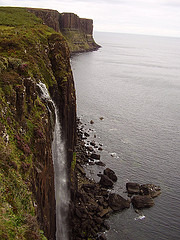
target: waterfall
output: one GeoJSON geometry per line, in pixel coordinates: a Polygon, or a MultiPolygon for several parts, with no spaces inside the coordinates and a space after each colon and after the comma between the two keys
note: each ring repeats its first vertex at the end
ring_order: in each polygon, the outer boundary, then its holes
{"type": "Polygon", "coordinates": [[[49,107],[48,105],[52,103],[55,113],[55,125],[53,134],[52,151],[53,162],[54,166],[55,180],[55,189],[56,209],[56,240],[67,240],[69,239],[68,234],[68,224],[67,226],[68,219],[69,197],[68,185],[67,178],[66,159],[65,146],[62,140],[61,135],[61,130],[60,123],[58,115],[58,111],[56,107],[49,94],[45,84],[41,83],[40,83],[38,84],[37,84],[41,91],[41,98],[47,102],[47,103],[47,107],[50,112],[50,113],[52,117],[52,112],[49,107]]]}

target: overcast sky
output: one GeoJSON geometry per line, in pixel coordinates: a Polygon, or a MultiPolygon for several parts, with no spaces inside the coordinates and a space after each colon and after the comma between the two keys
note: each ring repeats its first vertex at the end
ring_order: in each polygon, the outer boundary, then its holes
{"type": "Polygon", "coordinates": [[[80,17],[91,18],[94,20],[94,30],[97,31],[111,32],[132,33],[153,35],[172,36],[176,37],[180,37],[180,0],[0,0],[0,6],[13,6],[47,8],[58,10],[60,12],[73,12],[80,16],[80,17]]]}

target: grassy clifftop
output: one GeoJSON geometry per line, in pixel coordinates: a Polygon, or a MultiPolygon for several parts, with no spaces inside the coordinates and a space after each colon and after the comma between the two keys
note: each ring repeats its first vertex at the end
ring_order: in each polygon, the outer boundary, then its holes
{"type": "MultiPolygon", "coordinates": [[[[55,239],[55,208],[54,185],[54,175],[51,148],[53,124],[49,115],[49,112],[44,101],[40,99],[37,87],[37,82],[42,81],[55,97],[61,102],[61,109],[66,115],[66,111],[72,111],[70,106],[66,106],[68,96],[68,103],[75,109],[75,97],[72,76],[69,61],[69,50],[63,36],[47,26],[43,24],[42,20],[37,17],[23,8],[12,8],[0,7],[0,239],[46,239],[45,236],[49,239],[55,239]]],[[[74,120],[70,119],[72,125],[74,120]]],[[[75,110],[74,111],[73,116],[75,116],[75,110]]]]}

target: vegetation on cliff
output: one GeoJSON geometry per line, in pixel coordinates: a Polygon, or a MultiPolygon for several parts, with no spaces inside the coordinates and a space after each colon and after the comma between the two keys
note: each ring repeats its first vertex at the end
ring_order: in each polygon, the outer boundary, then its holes
{"type": "MultiPolygon", "coordinates": [[[[58,103],[58,107],[61,108],[62,114],[60,117],[63,123],[67,120],[64,136],[72,136],[72,132],[66,130],[69,126],[74,124],[75,118],[75,94],[69,60],[69,50],[63,36],[47,26],[43,24],[42,20],[38,18],[33,14],[22,8],[12,8],[0,7],[0,239],[46,239],[45,236],[49,239],[55,239],[55,206],[54,183],[54,174],[51,150],[53,123],[50,118],[48,109],[44,101],[39,98],[37,84],[40,81],[45,83],[51,94],[58,103]],[[68,93],[69,85],[72,87],[68,93]],[[44,233],[40,229],[44,229],[44,233]]],[[[73,137],[68,143],[73,149],[73,137]]]]}

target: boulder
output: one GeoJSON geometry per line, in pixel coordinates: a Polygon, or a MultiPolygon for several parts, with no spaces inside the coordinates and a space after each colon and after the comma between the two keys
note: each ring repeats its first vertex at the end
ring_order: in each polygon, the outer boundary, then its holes
{"type": "Polygon", "coordinates": [[[99,162],[95,162],[95,164],[101,166],[105,166],[105,164],[101,161],[97,161],[99,162]]]}
{"type": "Polygon", "coordinates": [[[138,196],[134,196],[131,201],[132,201],[133,206],[138,209],[143,208],[148,208],[153,206],[154,204],[154,202],[151,196],[149,195],[136,195],[138,196]]]}
{"type": "Polygon", "coordinates": [[[86,149],[91,152],[93,152],[93,147],[89,146],[87,146],[86,149]]]}
{"type": "Polygon", "coordinates": [[[100,160],[100,155],[98,154],[93,153],[89,156],[92,158],[98,160],[100,160]]]}
{"type": "Polygon", "coordinates": [[[102,176],[101,174],[101,178],[99,183],[103,186],[108,188],[111,187],[109,188],[113,187],[113,181],[107,176],[103,174],[102,176]]]}
{"type": "Polygon", "coordinates": [[[126,188],[129,194],[139,194],[140,190],[140,185],[137,183],[130,182],[126,183],[126,188]]]}
{"type": "Polygon", "coordinates": [[[114,210],[112,211],[117,211],[122,210],[126,208],[129,208],[130,206],[130,202],[119,195],[119,194],[113,193],[109,195],[109,201],[108,199],[109,206],[114,210]]]}
{"type": "Polygon", "coordinates": [[[160,186],[157,186],[153,184],[144,184],[140,186],[140,194],[145,195],[149,195],[153,198],[156,197],[161,194],[161,190],[160,186]]]}
{"type": "Polygon", "coordinates": [[[96,146],[96,145],[95,141],[91,141],[90,144],[90,145],[95,146],[96,146]]]}
{"type": "Polygon", "coordinates": [[[104,170],[104,174],[108,176],[113,182],[116,182],[117,181],[117,177],[114,171],[109,168],[107,168],[104,170]]]}

